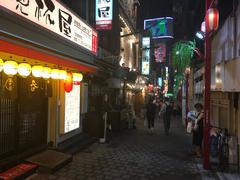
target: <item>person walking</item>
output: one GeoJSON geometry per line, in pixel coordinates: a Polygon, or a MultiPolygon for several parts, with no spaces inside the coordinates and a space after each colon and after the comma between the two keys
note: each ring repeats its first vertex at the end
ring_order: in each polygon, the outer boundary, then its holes
{"type": "Polygon", "coordinates": [[[203,122],[204,116],[203,105],[200,103],[196,103],[195,106],[194,106],[197,112],[198,113],[196,118],[195,121],[193,129],[193,137],[192,135],[193,144],[195,147],[195,151],[196,157],[200,158],[202,155],[201,149],[203,136],[203,122]]]}
{"type": "Polygon", "coordinates": [[[150,133],[153,133],[154,127],[154,122],[156,110],[156,106],[153,101],[153,98],[150,98],[146,108],[146,115],[148,122],[148,128],[150,133]]]}
{"type": "Polygon", "coordinates": [[[172,110],[172,108],[170,104],[168,99],[166,98],[164,103],[162,99],[160,102],[161,106],[161,109],[159,113],[159,116],[162,116],[163,120],[164,126],[165,135],[168,136],[169,134],[170,125],[172,110]]]}

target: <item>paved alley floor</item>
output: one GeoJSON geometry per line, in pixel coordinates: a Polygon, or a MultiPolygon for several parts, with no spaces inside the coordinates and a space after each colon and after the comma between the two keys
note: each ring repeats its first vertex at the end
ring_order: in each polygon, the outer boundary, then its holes
{"type": "Polygon", "coordinates": [[[29,179],[38,179],[77,180],[85,179],[93,180],[97,179],[102,180],[180,180],[220,179],[212,173],[202,170],[201,169],[201,164],[195,160],[192,154],[191,135],[186,134],[181,121],[179,118],[173,118],[169,136],[164,135],[162,120],[156,118],[154,134],[150,135],[145,128],[142,118],[137,120],[137,129],[125,130],[120,133],[113,134],[109,143],[105,144],[96,143],[75,155],[72,162],[61,169],[54,174],[40,174],[29,179]]]}

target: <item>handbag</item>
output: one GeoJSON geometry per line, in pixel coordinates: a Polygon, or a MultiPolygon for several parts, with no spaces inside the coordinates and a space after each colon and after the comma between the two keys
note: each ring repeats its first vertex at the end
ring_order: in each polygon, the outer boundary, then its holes
{"type": "Polygon", "coordinates": [[[187,133],[192,133],[192,127],[193,129],[192,122],[193,121],[189,121],[187,124],[187,133]]]}

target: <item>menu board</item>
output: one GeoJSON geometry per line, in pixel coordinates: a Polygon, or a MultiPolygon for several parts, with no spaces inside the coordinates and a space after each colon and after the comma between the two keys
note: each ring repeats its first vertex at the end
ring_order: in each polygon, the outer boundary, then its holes
{"type": "Polygon", "coordinates": [[[65,91],[65,110],[64,133],[67,133],[80,127],[80,85],[73,85],[73,88],[71,92],[67,93],[65,91]]]}

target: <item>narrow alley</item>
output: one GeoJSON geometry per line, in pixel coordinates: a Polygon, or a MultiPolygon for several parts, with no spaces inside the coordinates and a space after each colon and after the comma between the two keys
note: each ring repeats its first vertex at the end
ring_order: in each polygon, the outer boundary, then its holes
{"type": "MultiPolygon", "coordinates": [[[[163,129],[163,124],[161,119],[156,119],[155,129],[153,135],[149,134],[144,126],[144,123],[142,119],[138,119],[136,125],[137,125],[137,129],[126,130],[120,133],[113,134],[109,143],[103,144],[95,143],[91,146],[75,155],[72,162],[52,175],[43,174],[33,175],[30,179],[45,179],[55,179],[59,180],[68,179],[120,179],[127,179],[131,180],[136,179],[155,179],[153,180],[164,179],[174,180],[181,179],[187,180],[193,179],[197,180],[205,177],[199,170],[198,166],[202,166],[193,157],[191,142],[191,136],[186,133],[184,128],[180,119],[176,118],[173,118],[171,125],[169,136],[165,136],[163,129]]],[[[207,179],[217,179],[217,177],[212,174],[205,172],[207,179]]]]}

